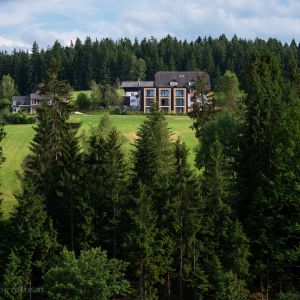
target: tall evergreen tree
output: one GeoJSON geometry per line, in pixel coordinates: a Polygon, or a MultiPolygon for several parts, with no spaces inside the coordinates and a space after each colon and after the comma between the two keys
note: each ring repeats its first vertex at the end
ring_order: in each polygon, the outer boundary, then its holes
{"type": "Polygon", "coordinates": [[[282,67],[278,59],[273,53],[265,51],[261,53],[254,52],[248,71],[247,124],[243,143],[239,177],[240,181],[241,216],[243,217],[244,224],[251,241],[253,259],[252,266],[252,272],[255,276],[254,286],[260,286],[261,292],[268,296],[287,288],[294,284],[286,274],[286,270],[293,270],[297,260],[300,259],[298,255],[286,255],[283,253],[299,253],[299,232],[295,230],[299,213],[299,192],[297,188],[298,180],[298,168],[295,163],[290,160],[298,150],[298,131],[299,117],[294,105],[298,106],[288,94],[284,93],[284,83],[282,75],[282,67]],[[294,103],[293,121],[286,122],[286,116],[290,114],[291,103],[294,103]],[[284,174],[292,174],[294,185],[289,182],[284,174]],[[288,145],[294,149],[287,152],[284,145],[288,145]],[[290,171],[286,172],[288,163],[290,171]],[[290,211],[295,212],[291,217],[290,211]],[[289,133],[293,131],[293,138],[289,133]]]}
{"type": "Polygon", "coordinates": [[[122,241],[122,232],[120,227],[120,223],[124,207],[124,199],[126,194],[127,182],[127,168],[122,147],[123,147],[120,135],[111,125],[110,121],[107,117],[103,117],[100,122],[99,127],[93,130],[92,135],[88,138],[87,153],[85,158],[86,166],[86,182],[89,192],[89,199],[94,211],[94,227],[96,242],[106,249],[111,257],[116,257],[122,241]]]}
{"type": "Polygon", "coordinates": [[[127,259],[130,263],[136,295],[139,299],[158,299],[158,287],[163,281],[164,276],[169,268],[170,261],[167,259],[169,250],[167,241],[163,235],[167,232],[158,228],[156,212],[153,204],[153,200],[149,194],[148,189],[139,181],[136,188],[136,192],[131,196],[130,207],[128,210],[129,227],[130,229],[125,239],[124,248],[127,253],[127,259]]]}
{"type": "Polygon", "coordinates": [[[199,284],[200,280],[204,283],[206,279],[201,268],[201,262],[198,260],[201,252],[201,241],[198,240],[199,233],[203,230],[203,205],[200,193],[200,182],[192,172],[187,164],[188,151],[185,144],[178,138],[175,144],[175,171],[173,181],[173,196],[169,204],[168,214],[170,224],[172,224],[169,229],[175,245],[174,258],[174,267],[176,280],[173,285],[173,293],[179,299],[185,299],[188,294],[192,298],[196,296],[202,284],[199,284]]]}
{"type": "MultiPolygon", "coordinates": [[[[140,184],[152,203],[148,204],[153,208],[153,214],[157,216],[155,231],[158,230],[155,240],[158,247],[157,251],[157,255],[161,255],[160,252],[164,253],[164,261],[161,265],[158,281],[164,283],[161,293],[166,293],[168,298],[170,295],[170,280],[171,266],[173,247],[173,241],[168,230],[168,216],[167,218],[168,203],[171,197],[171,191],[172,175],[174,171],[174,147],[170,139],[170,131],[167,126],[165,118],[158,110],[158,106],[156,102],[152,108],[152,112],[148,116],[141,126],[137,134],[138,137],[135,142],[135,148],[133,152],[133,177],[130,189],[133,193],[140,184]]],[[[134,202],[127,205],[135,207],[134,202]]]]}
{"type": "Polygon", "coordinates": [[[41,286],[41,276],[47,270],[51,263],[53,255],[58,246],[56,239],[56,233],[48,216],[46,210],[43,197],[38,192],[30,178],[23,178],[22,183],[22,193],[17,198],[18,203],[8,222],[10,234],[9,238],[6,242],[10,249],[11,253],[8,259],[7,266],[3,275],[3,289],[6,294],[5,296],[12,299],[23,299],[25,291],[28,290],[29,296],[31,292],[31,288],[37,288],[41,286]]]}
{"type": "Polygon", "coordinates": [[[90,211],[83,198],[84,193],[80,189],[80,182],[82,174],[82,160],[79,150],[78,139],[76,136],[78,125],[67,123],[68,115],[69,86],[66,82],[57,80],[58,69],[54,67],[48,71],[44,83],[40,86],[41,93],[46,99],[38,113],[38,126],[35,128],[36,134],[31,145],[31,152],[26,161],[25,166],[25,176],[32,178],[40,194],[44,196],[47,210],[58,232],[58,238],[61,243],[73,249],[78,250],[80,243],[85,243],[83,239],[88,239],[89,231],[90,211]]]}

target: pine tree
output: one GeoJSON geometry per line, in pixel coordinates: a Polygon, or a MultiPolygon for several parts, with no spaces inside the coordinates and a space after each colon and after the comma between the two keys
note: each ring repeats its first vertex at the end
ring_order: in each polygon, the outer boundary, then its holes
{"type": "Polygon", "coordinates": [[[193,121],[193,128],[195,131],[196,138],[200,138],[202,129],[205,124],[212,119],[216,111],[216,107],[214,99],[210,100],[206,96],[209,91],[208,86],[208,78],[204,77],[199,77],[193,87],[192,105],[192,109],[189,115],[193,121]]]}
{"type": "Polygon", "coordinates": [[[166,119],[161,112],[159,112],[157,103],[155,103],[151,112],[141,126],[137,133],[137,138],[135,142],[135,148],[133,152],[133,174],[134,172],[133,185],[134,185],[140,180],[151,191],[154,201],[156,201],[155,206],[158,210],[159,216],[161,214],[168,192],[168,188],[171,184],[171,176],[173,168],[174,158],[173,146],[170,139],[171,133],[167,125],[166,119]],[[165,200],[159,201],[164,198],[165,200]]]}
{"type": "Polygon", "coordinates": [[[139,181],[137,185],[136,191],[130,200],[130,207],[128,210],[129,226],[130,230],[126,237],[124,245],[125,251],[128,253],[127,258],[130,263],[134,276],[133,280],[136,288],[136,295],[141,299],[158,299],[158,286],[163,282],[163,278],[170,263],[167,258],[167,252],[168,250],[165,238],[163,238],[166,231],[158,228],[156,212],[151,197],[147,191],[148,189],[139,181]]]}
{"type": "Polygon", "coordinates": [[[116,257],[117,253],[120,248],[122,235],[120,225],[123,208],[123,204],[127,186],[127,168],[122,147],[123,147],[120,135],[112,125],[109,118],[103,117],[100,122],[98,128],[92,129],[92,134],[87,142],[87,153],[85,158],[86,166],[86,185],[88,186],[90,202],[94,211],[94,229],[97,243],[107,250],[110,256],[116,257]]]}
{"type": "Polygon", "coordinates": [[[78,124],[66,123],[69,115],[68,110],[69,93],[70,88],[67,82],[57,80],[58,73],[56,64],[47,73],[43,83],[40,88],[42,94],[46,99],[38,113],[38,126],[35,128],[36,134],[31,145],[31,152],[25,163],[25,177],[31,177],[40,194],[44,196],[47,211],[52,219],[54,226],[58,233],[58,238],[61,243],[73,249],[78,250],[89,239],[90,231],[91,214],[90,209],[84,199],[84,190],[81,190],[80,182],[82,174],[82,160],[79,150],[78,138],[76,136],[78,124]]]}
{"type": "Polygon", "coordinates": [[[204,265],[210,285],[207,296],[211,293],[216,296],[219,291],[218,288],[214,288],[215,284],[214,280],[216,280],[215,276],[221,276],[224,280],[223,276],[227,276],[227,272],[232,272],[241,285],[244,285],[243,279],[248,272],[248,258],[249,254],[248,241],[244,234],[241,226],[238,221],[234,221],[232,210],[229,204],[232,196],[232,188],[230,180],[223,163],[224,156],[221,143],[217,139],[210,145],[210,156],[205,168],[202,185],[202,191],[205,203],[204,212],[204,220],[205,228],[201,234],[204,249],[203,252],[205,253],[203,257],[204,265]],[[216,265],[210,266],[209,260],[215,261],[216,265]],[[210,276],[210,267],[212,272],[210,276]]]}
{"type": "Polygon", "coordinates": [[[169,204],[168,214],[169,218],[169,223],[173,225],[169,229],[173,238],[175,243],[174,264],[176,282],[174,282],[174,292],[178,299],[184,299],[190,294],[195,296],[198,289],[195,289],[196,284],[195,278],[198,277],[197,281],[201,280],[205,281],[205,278],[202,278],[202,272],[199,260],[198,261],[201,250],[201,243],[198,239],[199,232],[201,232],[203,224],[202,219],[203,205],[200,193],[200,183],[190,169],[187,163],[188,150],[183,142],[178,138],[175,144],[175,169],[173,183],[173,196],[169,204]]]}
{"type": "MultiPolygon", "coordinates": [[[[161,293],[166,293],[168,298],[170,295],[170,278],[173,247],[173,241],[168,230],[169,225],[167,216],[168,204],[171,197],[171,193],[172,175],[174,171],[174,148],[170,138],[170,133],[164,116],[159,112],[157,103],[155,103],[150,114],[141,126],[137,134],[138,137],[135,142],[135,148],[133,152],[133,175],[130,192],[134,193],[140,183],[152,202],[151,206],[157,216],[157,230],[159,230],[159,235],[156,236],[156,242],[160,247],[164,246],[169,251],[164,251],[164,263],[161,265],[160,276],[164,275],[164,281],[161,276],[160,280],[164,284],[161,293]]],[[[129,202],[128,206],[131,206],[129,202]]],[[[161,249],[156,251],[162,251],[161,249]]]]}
{"type": "Polygon", "coordinates": [[[290,93],[284,93],[284,83],[282,75],[282,67],[277,57],[270,52],[254,53],[248,71],[249,89],[246,103],[247,107],[247,124],[242,147],[242,154],[239,173],[241,206],[240,213],[243,218],[244,224],[251,242],[253,259],[251,264],[253,268],[251,273],[255,275],[254,286],[260,286],[261,292],[267,295],[272,295],[279,291],[293,287],[294,283],[290,276],[286,276],[288,270],[292,270],[299,257],[297,247],[293,246],[299,244],[295,230],[299,213],[299,198],[298,181],[297,158],[293,155],[297,155],[299,130],[299,118],[297,105],[290,93]]]}
{"type": "Polygon", "coordinates": [[[23,178],[22,183],[22,193],[17,198],[17,207],[10,217],[8,226],[10,233],[9,239],[5,242],[9,245],[11,252],[4,274],[4,281],[3,286],[13,299],[14,288],[15,286],[17,294],[16,297],[20,297],[27,288],[29,292],[32,287],[38,288],[41,284],[41,276],[47,269],[51,263],[53,255],[58,247],[56,239],[56,234],[51,221],[47,215],[46,209],[43,198],[38,192],[30,178],[23,178]]]}
{"type": "Polygon", "coordinates": [[[41,83],[43,74],[43,66],[42,57],[39,51],[39,47],[37,43],[35,42],[34,41],[32,48],[32,53],[30,57],[30,74],[29,81],[30,91],[34,93],[37,89],[39,84],[41,83]]]}

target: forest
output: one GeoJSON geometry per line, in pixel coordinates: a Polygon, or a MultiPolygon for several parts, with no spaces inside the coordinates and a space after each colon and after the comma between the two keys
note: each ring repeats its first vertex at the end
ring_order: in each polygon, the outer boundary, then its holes
{"type": "MultiPolygon", "coordinates": [[[[30,153],[24,161],[19,178],[22,188],[16,196],[17,204],[9,218],[0,218],[0,298],[7,299],[173,299],[263,300],[267,299],[294,300],[300,297],[300,78],[298,47],[295,43],[286,46],[275,40],[262,41],[228,40],[223,36],[218,39],[202,39],[189,43],[167,37],[158,42],[154,39],[139,42],[105,40],[92,43],[88,38],[83,45],[78,39],[72,47],[61,47],[57,42],[51,49],[38,51],[36,44],[31,54],[25,52],[1,53],[0,72],[12,74],[20,91],[24,93],[35,86],[52,101],[50,106],[45,102],[38,112],[34,138],[30,145],[30,153]],[[193,130],[199,142],[196,152],[195,167],[188,164],[187,157],[190,149],[170,131],[165,116],[159,111],[156,102],[138,130],[131,157],[124,156],[122,137],[106,116],[82,138],[76,134],[81,123],[69,122],[70,110],[69,105],[71,86],[77,89],[87,88],[91,80],[102,83],[115,83],[114,79],[133,79],[132,70],[145,70],[145,78],[150,79],[156,70],[167,69],[199,69],[209,71],[216,96],[207,102],[206,84],[199,79],[194,85],[193,108],[189,115],[193,122],[193,130]],[[140,66],[129,69],[129,61],[140,66]]],[[[5,139],[5,126],[1,125],[0,140],[5,139]]],[[[0,160],[3,164],[5,158],[1,149],[0,160]]]]}
{"type": "Polygon", "coordinates": [[[218,38],[206,37],[200,37],[193,41],[182,41],[170,36],[158,40],[154,38],[132,41],[126,38],[115,41],[111,39],[105,39],[93,41],[88,37],[84,42],[78,39],[69,46],[64,46],[57,42],[52,46],[46,49],[39,49],[38,43],[34,42],[31,51],[16,50],[11,53],[0,51],[0,79],[4,75],[10,74],[13,78],[21,96],[36,91],[53,57],[58,60],[60,69],[59,79],[68,81],[75,90],[85,90],[90,88],[91,81],[101,84],[114,84],[119,85],[119,81],[140,79],[153,80],[156,71],[192,71],[196,70],[205,71],[211,76],[212,88],[217,84],[222,74],[227,70],[234,72],[239,78],[242,89],[247,88],[247,79],[245,75],[245,68],[250,59],[253,49],[261,50],[268,49],[277,55],[283,65],[283,76],[291,79],[294,65],[300,65],[300,47],[294,40],[289,44],[271,38],[267,41],[259,39],[253,41],[239,38],[235,36],[228,40],[224,34],[218,38]]]}

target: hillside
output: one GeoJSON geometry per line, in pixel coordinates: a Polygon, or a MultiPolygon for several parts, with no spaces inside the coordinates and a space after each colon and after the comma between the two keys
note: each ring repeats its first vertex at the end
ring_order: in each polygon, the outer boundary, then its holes
{"type": "MultiPolygon", "coordinates": [[[[7,134],[5,139],[3,141],[3,150],[6,160],[0,170],[1,185],[0,190],[3,195],[3,201],[2,206],[5,213],[10,212],[15,202],[13,194],[19,190],[19,183],[16,172],[20,172],[22,161],[29,151],[28,146],[34,134],[33,125],[6,125],[5,130],[7,134]]],[[[145,116],[129,115],[111,115],[112,122],[125,137],[125,152],[129,155],[135,138],[135,134],[140,124],[144,120],[145,116]]],[[[170,127],[174,133],[174,138],[179,135],[190,149],[190,155],[189,159],[192,166],[194,157],[194,149],[196,145],[196,139],[194,136],[194,132],[190,129],[191,121],[187,116],[166,116],[170,127]]],[[[87,132],[90,126],[95,126],[103,115],[85,115],[72,115],[71,121],[82,122],[82,125],[79,131],[79,134],[87,132]]]]}

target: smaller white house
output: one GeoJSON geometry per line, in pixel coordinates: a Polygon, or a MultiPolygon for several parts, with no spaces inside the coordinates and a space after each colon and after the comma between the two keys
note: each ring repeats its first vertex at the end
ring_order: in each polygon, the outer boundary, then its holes
{"type": "Polygon", "coordinates": [[[37,112],[37,110],[41,105],[44,100],[46,100],[45,96],[37,93],[31,93],[30,95],[26,96],[13,96],[12,99],[12,109],[13,113],[16,113],[21,111],[26,112],[32,114],[37,112]]]}

